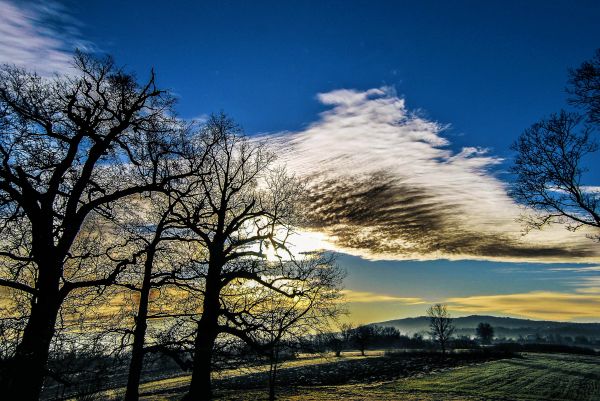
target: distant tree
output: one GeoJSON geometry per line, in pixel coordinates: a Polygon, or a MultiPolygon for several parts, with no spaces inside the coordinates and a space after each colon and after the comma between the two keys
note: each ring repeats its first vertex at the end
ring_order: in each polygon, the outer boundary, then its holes
{"type": "Polygon", "coordinates": [[[494,330],[492,326],[488,323],[484,322],[480,322],[482,323],[479,323],[476,329],[476,334],[482,344],[484,344],[489,345],[493,339],[494,335],[494,330]]]}
{"type": "Polygon", "coordinates": [[[333,351],[336,357],[340,357],[344,347],[343,337],[342,337],[340,332],[336,332],[332,333],[328,333],[328,336],[327,343],[330,350],[333,351]]]}
{"type": "Polygon", "coordinates": [[[585,185],[584,176],[588,169],[584,167],[584,162],[598,150],[598,143],[593,137],[594,131],[598,130],[600,122],[600,48],[593,59],[585,62],[578,68],[571,71],[568,91],[572,96],[570,103],[581,108],[585,114],[562,111],[536,123],[524,131],[512,147],[517,153],[512,171],[517,177],[511,193],[521,203],[534,209],[537,213],[529,213],[523,216],[527,229],[539,229],[548,224],[564,224],[570,230],[574,231],[582,227],[590,227],[591,233],[587,235],[596,241],[600,240],[600,188],[585,185]]]}
{"type": "Polygon", "coordinates": [[[340,333],[345,347],[349,346],[352,339],[353,332],[356,326],[351,323],[342,323],[340,326],[340,333]]]}
{"type": "Polygon", "coordinates": [[[353,341],[363,356],[365,355],[365,350],[369,347],[372,342],[375,335],[375,330],[373,326],[361,326],[353,329],[352,337],[353,341]]]}
{"type": "Polygon", "coordinates": [[[430,321],[430,329],[429,333],[433,341],[437,342],[439,344],[443,354],[446,352],[448,343],[455,329],[452,323],[452,318],[447,310],[447,306],[443,304],[435,304],[427,309],[427,314],[430,321]]]}
{"type": "Polygon", "coordinates": [[[326,344],[326,348],[333,352],[336,357],[340,357],[343,350],[351,346],[351,344],[353,337],[354,326],[350,323],[342,323],[337,326],[338,331],[334,331],[324,334],[324,340],[326,344]]]}

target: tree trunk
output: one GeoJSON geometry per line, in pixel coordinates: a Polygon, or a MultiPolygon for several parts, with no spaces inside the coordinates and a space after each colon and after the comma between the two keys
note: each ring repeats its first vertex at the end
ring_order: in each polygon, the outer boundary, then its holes
{"type": "Polygon", "coordinates": [[[55,332],[55,325],[60,306],[59,287],[59,277],[55,275],[49,277],[47,273],[42,275],[42,271],[48,271],[48,269],[40,269],[39,286],[39,293],[31,308],[31,313],[20,343],[17,347],[15,355],[9,366],[5,380],[5,387],[2,391],[3,399],[7,401],[38,401],[46,374],[50,345],[55,332]]]}
{"type": "Polygon", "coordinates": [[[185,401],[204,401],[212,399],[211,375],[212,367],[212,358],[215,341],[218,334],[218,321],[220,305],[219,296],[221,288],[220,276],[221,265],[218,261],[212,261],[207,275],[204,296],[202,316],[199,322],[195,341],[194,360],[191,381],[189,391],[183,399],[185,401]]]}
{"type": "Polygon", "coordinates": [[[140,292],[140,299],[135,324],[131,358],[129,369],[128,379],[125,396],[125,401],[138,401],[139,397],[139,386],[143,365],[145,337],[147,326],[148,306],[151,287],[151,282],[152,270],[156,248],[154,242],[147,253],[144,268],[144,273],[142,285],[140,292]]]}
{"type": "Polygon", "coordinates": [[[271,355],[271,359],[269,377],[269,401],[276,401],[276,380],[278,364],[279,360],[278,359],[278,352],[275,348],[271,355]]]}
{"type": "Polygon", "coordinates": [[[216,335],[214,331],[202,328],[202,319],[198,326],[198,332],[195,343],[194,358],[194,362],[191,381],[189,391],[183,399],[185,401],[204,401],[212,399],[211,372],[212,370],[212,356],[216,335]]]}

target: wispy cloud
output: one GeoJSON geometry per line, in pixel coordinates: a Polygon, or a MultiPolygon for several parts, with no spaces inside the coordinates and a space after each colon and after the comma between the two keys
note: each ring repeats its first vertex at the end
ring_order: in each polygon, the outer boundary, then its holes
{"type": "Polygon", "coordinates": [[[329,107],[318,120],[301,132],[280,134],[270,138],[291,170],[310,179],[312,211],[310,228],[325,233],[337,250],[373,259],[464,259],[522,260],[557,261],[576,258],[580,261],[598,259],[597,247],[580,233],[569,233],[558,227],[523,237],[521,225],[516,221],[521,211],[507,194],[507,184],[495,176],[492,171],[504,161],[479,147],[466,147],[456,153],[451,150],[449,141],[443,136],[444,126],[410,112],[392,88],[384,87],[365,91],[338,90],[318,95],[319,101],[329,107]]]}
{"type": "Polygon", "coordinates": [[[54,1],[16,1],[0,0],[0,63],[14,64],[34,70],[41,75],[51,75],[57,72],[62,73],[70,71],[73,49],[78,48],[88,51],[92,49],[92,45],[81,38],[76,20],[71,17],[68,10],[60,4],[54,1]]]}
{"type": "Polygon", "coordinates": [[[492,295],[487,295],[460,297],[447,299],[450,309],[457,312],[481,314],[479,313],[496,313],[538,319],[561,320],[594,320],[600,318],[600,294],[577,294],[557,292],[536,291],[527,293],[492,295]]]}
{"type": "Polygon", "coordinates": [[[356,291],[347,289],[342,291],[342,293],[346,302],[355,303],[368,303],[391,302],[395,302],[410,305],[424,304],[427,302],[421,298],[413,297],[400,297],[396,296],[370,292],[360,291],[356,291]]]}
{"type": "Polygon", "coordinates": [[[595,294],[600,296],[600,276],[596,274],[597,275],[588,275],[577,278],[570,283],[577,293],[588,294],[595,294]]]}
{"type": "Polygon", "coordinates": [[[600,266],[584,266],[580,267],[559,267],[546,269],[549,271],[567,272],[582,273],[589,273],[600,272],[600,266]]]}

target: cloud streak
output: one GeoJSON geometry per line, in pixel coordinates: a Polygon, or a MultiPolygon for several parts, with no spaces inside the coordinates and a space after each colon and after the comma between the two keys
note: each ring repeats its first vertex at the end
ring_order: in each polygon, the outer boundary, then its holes
{"type": "Polygon", "coordinates": [[[451,298],[447,299],[450,309],[457,312],[478,314],[485,313],[497,313],[537,319],[560,320],[597,320],[600,316],[600,294],[578,294],[542,291],[535,291],[527,293],[495,295],[486,295],[451,298]]]}
{"type": "Polygon", "coordinates": [[[345,301],[351,303],[370,303],[393,302],[411,305],[425,304],[427,302],[421,298],[413,297],[398,297],[398,296],[375,293],[364,291],[358,291],[347,289],[342,291],[345,301]]]}
{"type": "Polygon", "coordinates": [[[0,52],[0,64],[7,63],[35,70],[40,75],[49,76],[55,73],[63,73],[71,71],[72,51],[77,48],[88,51],[92,48],[90,43],[81,39],[76,21],[71,17],[66,9],[58,3],[53,1],[41,2],[16,2],[4,0],[0,0],[0,52]]]}
{"type": "Polygon", "coordinates": [[[319,119],[301,132],[279,134],[268,138],[291,170],[309,179],[311,206],[308,228],[325,234],[336,250],[372,259],[472,259],[537,261],[596,260],[598,255],[592,243],[581,234],[568,233],[558,227],[523,237],[521,225],[516,221],[521,211],[507,193],[507,184],[491,173],[503,160],[488,153],[485,149],[469,146],[455,153],[449,148],[450,142],[443,136],[444,126],[407,111],[404,99],[398,97],[392,88],[384,87],[365,91],[338,90],[318,95],[318,100],[330,108],[321,114],[319,119]]]}

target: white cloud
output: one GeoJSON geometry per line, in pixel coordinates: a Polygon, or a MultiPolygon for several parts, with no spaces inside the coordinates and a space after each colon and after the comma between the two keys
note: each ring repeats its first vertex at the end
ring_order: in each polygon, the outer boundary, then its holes
{"type": "Polygon", "coordinates": [[[41,75],[49,76],[56,72],[63,73],[70,71],[73,49],[78,48],[85,50],[90,50],[91,46],[89,42],[83,41],[79,36],[76,22],[62,5],[53,1],[41,2],[19,2],[0,0],[0,59],[0,63],[15,64],[19,66],[34,70],[41,75]]]}
{"type": "Polygon", "coordinates": [[[516,221],[522,211],[507,194],[507,184],[492,173],[493,168],[504,161],[479,147],[466,147],[455,153],[449,147],[449,141],[443,136],[444,126],[410,112],[392,88],[383,87],[362,91],[344,89],[318,94],[318,100],[331,108],[321,113],[319,119],[303,131],[277,135],[269,138],[291,170],[310,179],[313,199],[313,229],[323,232],[338,250],[374,259],[397,259],[474,258],[478,259],[558,261],[576,258],[580,261],[598,259],[597,247],[581,233],[570,233],[557,226],[522,237],[522,225],[516,221]]]}
{"type": "Polygon", "coordinates": [[[565,271],[579,273],[585,273],[600,272],[600,266],[586,266],[582,267],[563,267],[553,268],[547,269],[550,271],[565,271]]]}

